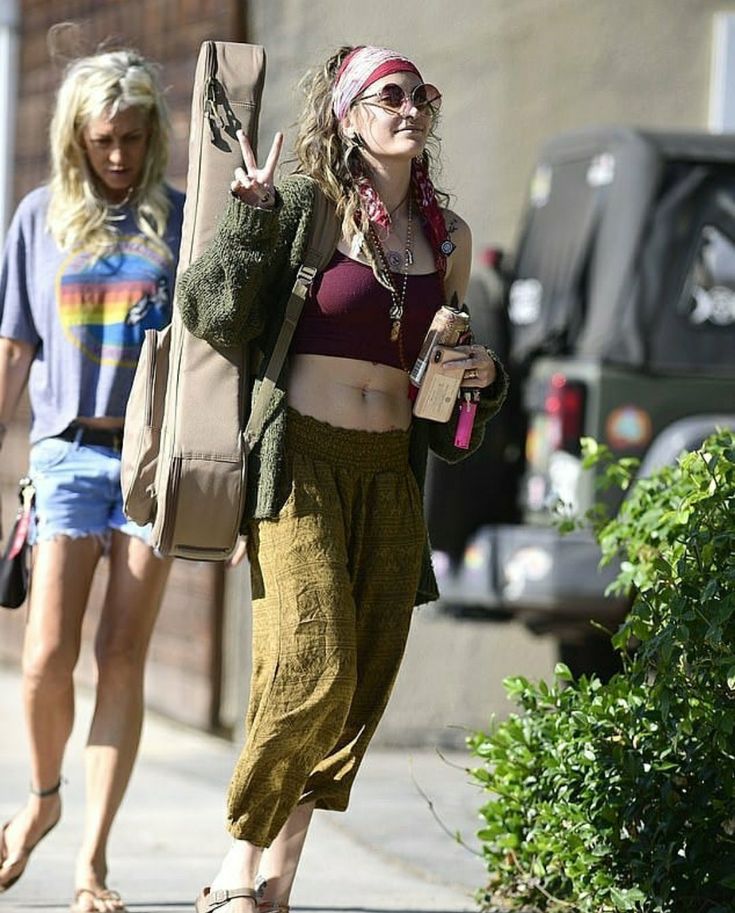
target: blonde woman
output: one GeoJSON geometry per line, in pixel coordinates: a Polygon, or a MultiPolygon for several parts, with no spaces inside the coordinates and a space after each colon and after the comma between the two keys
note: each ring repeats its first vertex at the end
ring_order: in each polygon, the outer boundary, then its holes
{"type": "Polygon", "coordinates": [[[413,417],[408,376],[436,310],[444,303],[463,302],[471,260],[471,233],[463,220],[443,206],[432,185],[429,149],[442,96],[409,59],[387,48],[344,47],[308,78],[296,150],[299,173],[273,185],[282,140],[279,134],[262,168],[242,138],[244,166],[236,171],[230,202],[213,245],[181,278],[178,295],[184,321],[194,333],[219,344],[249,341],[270,356],[296,270],[303,258],[315,193],[326,194],[342,223],[342,236],[330,263],[312,284],[260,443],[251,458],[250,500],[243,518],[251,566],[253,601],[253,666],[247,739],[231,781],[228,799],[229,830],[235,839],[214,879],[196,900],[199,913],[244,913],[286,910],[313,809],[346,810],[355,775],[389,697],[404,652],[413,606],[436,598],[421,498],[428,448],[453,461],[480,446],[483,426],[505,399],[506,375],[485,345],[462,345],[454,353],[464,369],[463,387],[481,391],[470,451],[454,446],[458,411],[446,425],[413,417]],[[257,895],[253,888],[263,878],[265,890],[257,895]]]}
{"type": "Polygon", "coordinates": [[[147,531],[128,521],[122,512],[119,473],[123,416],[145,328],[163,326],[169,321],[182,218],[183,196],[164,183],[168,146],[168,118],[156,67],[131,50],[95,54],[70,64],[59,91],[50,130],[52,170],[49,183],[31,192],[20,204],[7,235],[0,279],[0,440],[27,383],[32,407],[30,473],[35,489],[33,574],[23,655],[23,686],[30,756],[30,793],[24,806],[0,831],[0,892],[10,889],[24,873],[32,851],[61,818],[61,771],[74,716],[73,671],[79,655],[81,628],[94,571],[103,555],[108,558],[109,578],[95,643],[97,678],[95,704],[85,752],[87,801],[84,836],[76,864],[73,912],[125,910],[120,894],[108,888],[107,844],[111,827],[126,789],[138,748],[143,712],[143,665],[169,567],[147,544],[147,531]]]}

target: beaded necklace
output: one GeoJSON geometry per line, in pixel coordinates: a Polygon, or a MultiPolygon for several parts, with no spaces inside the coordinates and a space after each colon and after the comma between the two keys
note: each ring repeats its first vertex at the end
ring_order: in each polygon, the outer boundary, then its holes
{"type": "Polygon", "coordinates": [[[405,361],[401,321],[403,316],[406,297],[408,274],[409,268],[413,261],[412,238],[412,200],[410,194],[408,201],[406,239],[403,260],[403,273],[400,294],[389,265],[389,257],[372,223],[369,230],[373,243],[373,248],[389,286],[391,301],[389,316],[391,323],[390,338],[392,342],[398,343],[400,362],[405,371],[410,369],[405,361]]]}

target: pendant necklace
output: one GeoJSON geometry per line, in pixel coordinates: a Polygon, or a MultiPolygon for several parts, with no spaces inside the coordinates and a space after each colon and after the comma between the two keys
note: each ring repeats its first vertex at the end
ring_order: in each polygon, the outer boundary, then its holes
{"type": "MultiPolygon", "coordinates": [[[[389,267],[392,272],[398,272],[404,264],[406,257],[408,257],[408,264],[410,267],[413,263],[413,255],[411,249],[407,246],[403,254],[399,251],[384,246],[384,251],[389,267]]],[[[397,206],[389,212],[389,217],[392,217],[396,211],[400,209],[406,201],[410,193],[410,188],[397,206]]],[[[408,217],[410,220],[410,213],[408,217]]]]}
{"type": "Polygon", "coordinates": [[[409,195],[407,214],[407,227],[405,248],[402,258],[403,271],[401,288],[399,293],[394,276],[391,271],[394,260],[389,255],[395,253],[396,263],[396,271],[401,265],[401,254],[397,252],[386,251],[371,223],[370,230],[374,243],[374,247],[388,283],[391,300],[389,315],[391,322],[390,338],[392,342],[401,342],[401,322],[404,310],[407,287],[408,271],[413,262],[412,239],[412,200],[409,195]]]}

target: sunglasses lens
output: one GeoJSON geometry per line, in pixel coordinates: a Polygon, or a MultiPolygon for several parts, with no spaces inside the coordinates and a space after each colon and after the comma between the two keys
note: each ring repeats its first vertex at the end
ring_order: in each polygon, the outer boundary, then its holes
{"type": "Polygon", "coordinates": [[[401,87],[395,84],[387,84],[381,90],[379,98],[380,103],[394,111],[400,111],[406,97],[401,87]]]}
{"type": "Polygon", "coordinates": [[[441,95],[438,89],[433,84],[423,84],[416,87],[412,93],[413,102],[419,110],[423,110],[429,107],[436,112],[441,106],[441,95]]]}

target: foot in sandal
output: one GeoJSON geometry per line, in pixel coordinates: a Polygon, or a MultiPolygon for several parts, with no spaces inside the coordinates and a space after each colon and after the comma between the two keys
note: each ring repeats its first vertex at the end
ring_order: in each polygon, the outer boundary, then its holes
{"type": "Polygon", "coordinates": [[[61,815],[61,803],[59,795],[61,780],[55,786],[48,789],[31,789],[31,796],[25,808],[4,824],[0,830],[0,893],[7,891],[18,881],[25,871],[32,853],[41,841],[59,822],[61,815]]]}
{"type": "Polygon", "coordinates": [[[127,909],[119,893],[107,887],[107,864],[103,857],[90,861],[80,857],[77,862],[75,877],[75,892],[74,899],[70,907],[70,913],[127,913],[127,909]]]}
{"type": "Polygon", "coordinates": [[[256,893],[252,888],[227,888],[205,887],[197,898],[195,904],[195,913],[253,913],[257,910],[256,893]]]}
{"type": "Polygon", "coordinates": [[[119,892],[105,888],[78,888],[75,892],[74,899],[69,909],[70,913],[128,913],[119,892]]]}

